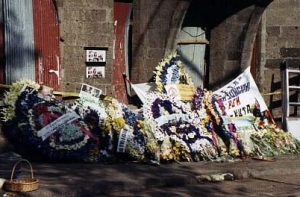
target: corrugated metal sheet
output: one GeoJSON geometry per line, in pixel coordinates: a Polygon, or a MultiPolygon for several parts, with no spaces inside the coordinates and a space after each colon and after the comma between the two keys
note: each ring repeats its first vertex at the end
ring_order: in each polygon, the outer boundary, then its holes
{"type": "Polygon", "coordinates": [[[22,79],[28,79],[35,80],[34,47],[33,25],[32,8],[32,0],[3,0],[4,20],[5,36],[5,40],[6,72],[6,82],[9,84],[17,80],[22,79]]]}
{"type": "MultiPolygon", "coordinates": [[[[3,84],[5,83],[5,80],[4,75],[5,71],[4,54],[4,31],[3,16],[4,15],[0,14],[0,83],[3,84]]],[[[0,2],[0,9],[2,12],[3,8],[3,4],[1,0],[0,2]]]]}
{"type": "Polygon", "coordinates": [[[36,71],[36,81],[40,83],[40,84],[44,84],[57,89],[59,88],[59,69],[60,71],[59,62],[59,25],[57,19],[56,10],[52,0],[33,0],[33,5],[34,31],[34,35],[36,54],[36,71]],[[58,72],[52,72],[56,70],[58,72]]]}

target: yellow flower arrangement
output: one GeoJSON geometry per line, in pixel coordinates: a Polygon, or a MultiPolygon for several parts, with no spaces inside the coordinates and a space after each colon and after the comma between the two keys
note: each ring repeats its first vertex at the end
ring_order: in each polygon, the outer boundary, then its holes
{"type": "Polygon", "coordinates": [[[145,121],[138,120],[137,122],[137,126],[146,138],[146,148],[150,153],[154,154],[158,151],[159,147],[159,146],[156,139],[154,135],[155,129],[152,124],[147,120],[143,120],[145,121]]]}
{"type": "Polygon", "coordinates": [[[14,118],[15,116],[15,103],[20,95],[23,87],[27,86],[37,91],[40,87],[40,85],[30,80],[21,80],[12,84],[8,92],[5,92],[4,97],[4,104],[7,106],[1,112],[3,115],[2,120],[4,121],[8,121],[14,118]]]}
{"type": "Polygon", "coordinates": [[[112,121],[112,126],[114,129],[115,130],[119,132],[119,130],[120,132],[122,128],[123,129],[125,125],[125,120],[124,119],[120,117],[121,118],[117,118],[112,121]]]}

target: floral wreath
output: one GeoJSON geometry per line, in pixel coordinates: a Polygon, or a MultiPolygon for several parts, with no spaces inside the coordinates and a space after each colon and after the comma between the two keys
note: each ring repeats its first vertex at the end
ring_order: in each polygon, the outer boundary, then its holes
{"type": "Polygon", "coordinates": [[[156,67],[156,71],[154,71],[155,77],[156,90],[160,92],[165,92],[164,86],[166,85],[175,84],[183,84],[192,85],[193,83],[191,79],[188,75],[189,74],[185,73],[183,63],[179,60],[179,56],[175,53],[171,55],[160,62],[158,66],[156,67]]]}
{"type": "Polygon", "coordinates": [[[9,129],[5,131],[10,138],[16,140],[21,149],[31,149],[27,151],[40,154],[42,156],[54,161],[59,160],[79,160],[87,157],[88,153],[91,148],[95,147],[97,143],[97,139],[87,126],[87,125],[84,121],[79,119],[63,126],[50,136],[44,141],[37,135],[38,131],[61,116],[66,113],[67,110],[64,105],[55,100],[49,101],[44,100],[38,96],[38,90],[29,91],[24,91],[19,94],[15,103],[15,118],[4,123],[9,129]],[[19,124],[14,124],[15,121],[19,124]]]}
{"type": "Polygon", "coordinates": [[[1,120],[5,122],[11,120],[16,116],[15,112],[16,108],[16,102],[18,99],[22,94],[22,88],[25,86],[31,87],[34,91],[36,91],[41,87],[38,84],[30,80],[21,80],[12,84],[10,88],[9,87],[9,91],[5,92],[4,97],[4,102],[6,106],[1,112],[3,116],[1,120]]]}
{"type": "MultiPolygon", "coordinates": [[[[169,146],[174,146],[181,147],[181,151],[179,152],[186,156],[180,158],[185,160],[191,160],[189,159],[197,160],[198,154],[201,155],[201,158],[212,158],[216,156],[215,151],[211,151],[205,150],[212,147],[213,142],[205,127],[201,125],[201,118],[191,107],[190,103],[181,101],[175,100],[163,94],[157,93],[151,93],[148,97],[147,101],[144,106],[144,113],[145,119],[153,121],[152,122],[156,127],[154,135],[156,136],[157,140],[163,142],[167,136],[174,142],[173,145],[169,143],[169,146]],[[169,121],[159,125],[158,122],[161,116],[166,115],[171,115],[174,114],[185,114],[182,118],[169,121]],[[184,152],[188,153],[188,155],[182,153],[184,152]],[[181,144],[180,146],[177,145],[181,144]]],[[[173,157],[175,158],[179,158],[181,157],[175,154],[173,157]]],[[[205,111],[201,111],[201,113],[205,113],[205,111]]],[[[168,159],[171,156],[167,156],[168,159]]]]}

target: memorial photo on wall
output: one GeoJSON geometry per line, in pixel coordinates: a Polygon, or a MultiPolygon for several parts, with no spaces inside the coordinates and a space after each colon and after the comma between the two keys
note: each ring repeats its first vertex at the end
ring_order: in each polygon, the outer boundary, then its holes
{"type": "Polygon", "coordinates": [[[91,79],[98,79],[105,78],[105,67],[95,66],[87,66],[86,69],[86,78],[91,79]]]}
{"type": "Polygon", "coordinates": [[[86,62],[102,62],[102,63],[106,62],[106,50],[86,50],[86,62]]]}

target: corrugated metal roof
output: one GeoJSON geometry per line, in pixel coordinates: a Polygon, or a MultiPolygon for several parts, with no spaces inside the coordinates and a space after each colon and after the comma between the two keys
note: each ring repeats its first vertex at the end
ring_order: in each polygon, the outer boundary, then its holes
{"type": "Polygon", "coordinates": [[[21,79],[28,79],[35,80],[34,48],[33,24],[32,7],[32,0],[3,0],[4,12],[5,43],[6,69],[6,83],[10,84],[15,81],[21,79]]]}

